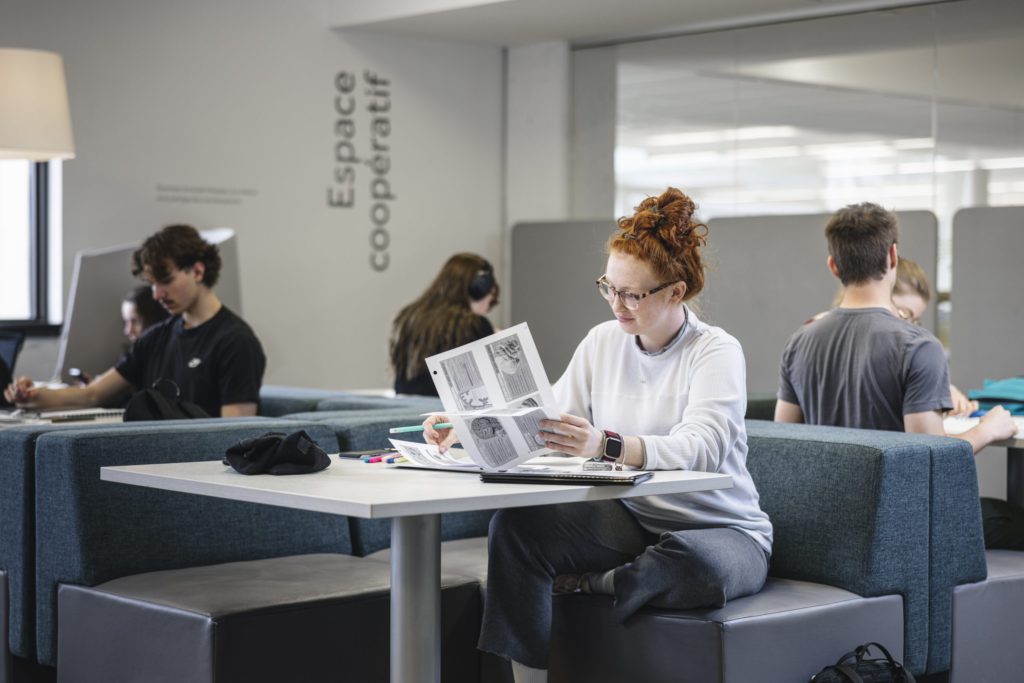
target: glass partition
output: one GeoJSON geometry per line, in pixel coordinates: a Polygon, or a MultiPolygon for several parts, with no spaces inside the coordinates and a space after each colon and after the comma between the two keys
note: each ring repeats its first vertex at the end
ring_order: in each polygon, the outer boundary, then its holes
{"type": "MultiPolygon", "coordinates": [[[[1001,0],[974,0],[660,39],[617,46],[617,135],[615,155],[616,215],[624,215],[643,197],[675,184],[694,196],[704,217],[830,212],[847,203],[872,201],[900,211],[926,209],[938,215],[940,233],[937,288],[947,294],[951,286],[950,233],[954,213],[961,207],[1024,204],[1024,71],[1024,3],[1001,0]]],[[[903,245],[903,253],[914,257],[913,245],[903,245]]]]}

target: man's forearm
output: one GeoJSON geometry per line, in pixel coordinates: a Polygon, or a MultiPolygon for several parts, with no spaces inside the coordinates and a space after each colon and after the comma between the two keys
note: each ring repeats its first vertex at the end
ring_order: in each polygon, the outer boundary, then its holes
{"type": "Polygon", "coordinates": [[[947,434],[947,436],[952,436],[966,441],[971,444],[972,449],[975,455],[994,440],[981,423],[973,428],[960,434],[947,434]]]}

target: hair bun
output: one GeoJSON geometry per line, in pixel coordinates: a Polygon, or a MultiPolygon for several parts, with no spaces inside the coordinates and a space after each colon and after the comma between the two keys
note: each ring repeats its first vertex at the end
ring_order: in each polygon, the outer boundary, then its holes
{"type": "Polygon", "coordinates": [[[658,197],[647,197],[637,205],[633,216],[619,219],[618,226],[624,233],[623,237],[634,240],[641,239],[648,236],[658,239],[670,250],[679,249],[689,244],[691,236],[699,225],[692,220],[697,206],[691,198],[676,188],[670,187],[658,197]]]}

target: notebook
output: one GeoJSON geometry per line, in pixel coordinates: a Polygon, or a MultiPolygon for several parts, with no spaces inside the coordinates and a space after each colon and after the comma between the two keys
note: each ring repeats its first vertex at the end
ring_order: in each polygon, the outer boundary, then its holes
{"type": "Polygon", "coordinates": [[[84,421],[123,422],[124,409],[87,408],[84,409],[42,411],[38,412],[38,418],[53,423],[84,421]]]}
{"type": "Polygon", "coordinates": [[[506,471],[484,472],[480,475],[482,482],[493,483],[563,484],[594,485],[635,485],[648,479],[654,474],[650,471],[625,471],[621,470],[601,471],[580,471],[572,472],[553,470],[543,470],[529,471],[522,469],[506,471]]]}

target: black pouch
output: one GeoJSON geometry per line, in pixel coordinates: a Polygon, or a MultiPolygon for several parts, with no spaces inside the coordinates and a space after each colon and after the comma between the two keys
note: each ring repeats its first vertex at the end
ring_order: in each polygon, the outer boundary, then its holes
{"type": "Polygon", "coordinates": [[[324,469],[330,465],[330,460],[326,453],[303,429],[289,434],[278,432],[270,432],[258,437],[242,440],[227,449],[223,463],[243,474],[252,475],[257,474],[290,475],[316,472],[324,469]]]}
{"type": "Polygon", "coordinates": [[[826,667],[811,678],[811,683],[915,683],[913,676],[898,662],[894,660],[890,654],[882,645],[874,642],[859,646],[839,659],[836,664],[826,667]],[[881,652],[884,658],[868,659],[869,650],[872,646],[881,652]]]}
{"type": "Polygon", "coordinates": [[[202,408],[195,404],[181,399],[180,389],[176,383],[170,380],[158,379],[150,388],[139,391],[132,395],[126,407],[123,418],[124,422],[133,421],[147,421],[158,420],[207,418],[211,417],[202,408]],[[172,397],[166,394],[173,390],[172,397]]]}

